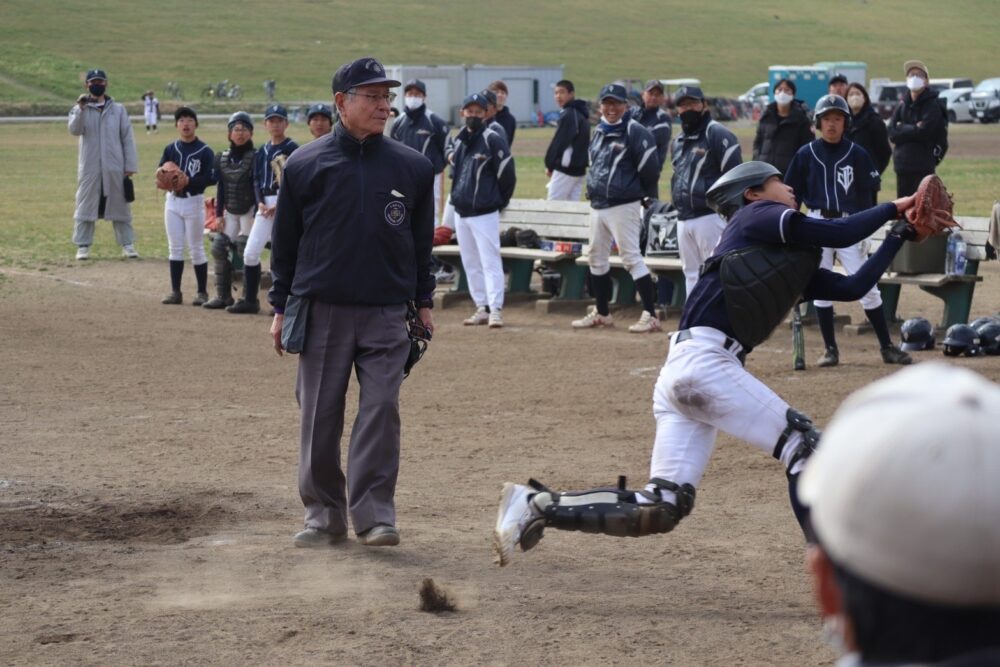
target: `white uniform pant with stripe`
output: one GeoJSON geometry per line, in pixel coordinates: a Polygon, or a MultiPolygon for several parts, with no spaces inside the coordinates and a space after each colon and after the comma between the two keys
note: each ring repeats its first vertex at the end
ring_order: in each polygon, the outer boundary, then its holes
{"type": "MultiPolygon", "coordinates": [[[[848,275],[852,275],[858,271],[867,259],[868,253],[868,239],[845,248],[823,248],[820,267],[831,271],[835,257],[844,268],[848,275]]],[[[864,309],[868,310],[880,307],[882,303],[880,292],[876,283],[859,301],[864,309]]],[[[833,307],[833,302],[825,300],[814,300],[815,307],[833,307]]],[[[824,217],[820,211],[810,210],[809,215],[815,217],[824,217]]]]}
{"type": "Polygon", "coordinates": [[[251,211],[240,215],[224,212],[224,226],[223,230],[226,235],[231,241],[235,241],[239,236],[249,236],[254,220],[253,208],[251,211]]]}
{"type": "Polygon", "coordinates": [[[547,200],[556,200],[579,201],[581,197],[584,181],[584,176],[573,176],[554,170],[547,184],[547,200]]]}
{"type": "Polygon", "coordinates": [[[590,270],[593,275],[604,275],[610,271],[609,259],[612,242],[617,242],[618,251],[624,265],[634,280],[644,277],[650,273],[640,251],[639,243],[642,209],[639,201],[601,209],[591,210],[588,259],[590,270]]]}
{"type": "MultiPolygon", "coordinates": [[[[261,262],[261,255],[266,245],[271,239],[274,220],[274,214],[267,216],[263,215],[258,208],[244,253],[244,264],[250,266],[258,266],[261,262]]],[[[271,207],[275,205],[277,200],[277,195],[265,197],[265,205],[271,207]]]]}
{"type": "Polygon", "coordinates": [[[505,283],[499,241],[499,211],[477,216],[464,217],[456,212],[455,217],[456,232],[462,262],[471,295],[477,307],[489,306],[491,310],[498,310],[503,308],[505,283]]]}
{"type": "MultiPolygon", "coordinates": [[[[728,349],[724,348],[725,334],[710,327],[691,327],[692,338],[676,343],[677,333],[672,335],[668,356],[655,385],[653,403],[656,431],[650,467],[650,478],[657,478],[697,487],[710,459],[719,430],[745,441],[770,455],[787,424],[788,404],[743,367],[737,355],[741,348],[728,349]]],[[[801,434],[793,431],[783,450],[782,461],[786,466],[801,442],[801,434]]]]}
{"type": "Polygon", "coordinates": [[[700,269],[705,260],[711,256],[727,223],[715,213],[686,220],[678,220],[677,227],[678,247],[686,284],[686,292],[689,296],[698,280],[700,269]]]}
{"type": "Polygon", "coordinates": [[[444,176],[444,172],[436,174],[434,181],[433,194],[434,192],[434,212],[435,220],[437,220],[442,211],[443,186],[444,176]]]}
{"type": "Polygon", "coordinates": [[[164,210],[164,218],[168,245],[169,259],[173,261],[183,261],[185,245],[187,247],[193,266],[207,263],[204,241],[204,195],[181,197],[167,192],[164,210]]]}

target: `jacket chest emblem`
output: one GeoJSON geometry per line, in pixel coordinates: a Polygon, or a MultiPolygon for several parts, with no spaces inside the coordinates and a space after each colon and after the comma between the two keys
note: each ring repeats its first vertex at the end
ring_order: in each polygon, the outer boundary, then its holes
{"type": "Polygon", "coordinates": [[[406,210],[404,204],[399,201],[391,201],[386,206],[384,210],[384,215],[386,222],[393,226],[397,226],[401,224],[405,218],[406,210]]]}
{"type": "Polygon", "coordinates": [[[838,168],[836,177],[838,182],[846,193],[849,191],[854,179],[853,166],[848,165],[838,168]]]}

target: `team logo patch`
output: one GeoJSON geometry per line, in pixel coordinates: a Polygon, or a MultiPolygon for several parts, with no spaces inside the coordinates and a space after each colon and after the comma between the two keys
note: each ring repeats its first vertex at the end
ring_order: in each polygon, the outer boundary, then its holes
{"type": "Polygon", "coordinates": [[[848,192],[853,182],[853,167],[848,165],[842,167],[837,170],[837,181],[843,188],[845,192],[848,192]]]}
{"type": "Polygon", "coordinates": [[[386,206],[384,210],[384,215],[385,219],[390,225],[397,226],[403,222],[406,213],[406,209],[403,203],[399,201],[391,201],[386,206]]]}

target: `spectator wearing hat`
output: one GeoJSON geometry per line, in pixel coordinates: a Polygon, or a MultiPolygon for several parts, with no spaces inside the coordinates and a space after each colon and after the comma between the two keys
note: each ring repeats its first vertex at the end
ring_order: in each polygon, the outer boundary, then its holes
{"type": "Polygon", "coordinates": [[[489,84],[487,90],[493,93],[495,98],[496,113],[494,119],[504,130],[508,141],[508,145],[512,148],[514,137],[516,130],[516,120],[506,104],[509,91],[507,86],[503,80],[496,80],[489,84]]]}
{"type": "Polygon", "coordinates": [[[892,158],[897,178],[897,192],[900,197],[915,193],[920,182],[926,175],[933,174],[947,149],[947,131],[946,117],[940,105],[938,92],[929,86],[929,74],[925,63],[912,59],[904,64],[904,71],[909,92],[894,110],[888,125],[889,139],[894,145],[892,158]]]}
{"type": "Polygon", "coordinates": [[[1000,386],[969,370],[930,361],[896,373],[853,394],[838,409],[798,482],[798,496],[807,507],[814,540],[807,557],[815,595],[828,640],[843,657],[842,665],[894,665],[983,666],[1000,664],[1000,472],[1000,451],[996,436],[996,415],[1000,413],[1000,386]]]}
{"type": "Polygon", "coordinates": [[[561,200],[578,201],[581,197],[588,160],[588,148],[590,137],[589,111],[586,102],[575,98],[575,87],[570,80],[560,80],[554,88],[554,97],[556,102],[562,109],[554,135],[547,149],[544,159],[548,181],[547,188],[549,200],[561,200]]]}
{"type": "Polygon", "coordinates": [[[516,180],[514,161],[504,135],[486,125],[488,101],[482,93],[475,93],[464,99],[462,111],[465,125],[455,139],[452,157],[454,176],[451,198],[455,213],[455,228],[462,262],[476,310],[463,324],[470,325],[488,324],[490,328],[503,328],[504,277],[499,244],[499,211],[507,206],[515,188],[516,180]]]}
{"type": "Polygon", "coordinates": [[[333,121],[333,116],[331,108],[327,105],[322,103],[313,104],[308,110],[307,115],[307,123],[314,140],[328,134],[332,131],[333,121]]]}
{"type": "Polygon", "coordinates": [[[288,114],[284,105],[276,104],[267,107],[265,111],[265,128],[271,139],[257,150],[254,163],[257,210],[244,253],[244,294],[232,305],[227,307],[228,312],[238,314],[257,314],[260,310],[258,293],[261,279],[261,255],[267,243],[271,241],[272,231],[279,187],[279,172],[275,168],[298,148],[298,143],[285,135],[288,125],[288,114]]]}
{"type": "Polygon", "coordinates": [[[202,306],[208,301],[207,288],[207,259],[204,243],[204,229],[205,217],[204,192],[206,188],[218,182],[214,164],[215,156],[211,148],[197,137],[198,119],[195,110],[186,106],[181,106],[173,113],[179,138],[165,147],[159,163],[160,169],[168,162],[175,164],[189,178],[184,190],[167,192],[164,207],[164,218],[167,238],[171,292],[161,300],[163,304],[175,305],[183,303],[181,286],[184,263],[184,250],[186,245],[196,277],[197,294],[191,305],[202,306]]]}
{"type": "Polygon", "coordinates": [[[845,75],[837,73],[828,82],[828,95],[836,95],[846,99],[846,95],[848,87],[848,81],[845,75]]]}
{"type": "Polygon", "coordinates": [[[631,333],[646,333],[660,330],[660,324],[655,315],[655,290],[650,272],[641,255],[639,242],[643,199],[653,196],[660,171],[656,141],[650,131],[629,116],[627,91],[621,84],[608,84],[600,92],[601,119],[594,131],[589,149],[590,169],[587,179],[587,192],[592,210],[588,257],[592,288],[596,303],[583,318],[572,321],[572,327],[581,329],[608,326],[614,322],[609,309],[612,287],[609,258],[612,242],[617,243],[620,256],[631,276],[642,301],[643,311],[638,322],[628,327],[631,333]]]}
{"type": "Polygon", "coordinates": [[[695,86],[681,86],[675,94],[676,108],[681,121],[681,134],[673,140],[672,149],[673,174],[671,179],[672,201],[678,212],[678,243],[685,279],[687,294],[691,294],[698,278],[701,265],[712,253],[725,226],[725,221],[707,205],[705,194],[720,176],[742,162],[740,145],[735,135],[722,125],[712,119],[702,90],[695,86]]]}
{"type": "Polygon", "coordinates": [[[94,69],[87,72],[85,86],[88,92],[81,95],[69,113],[68,128],[71,135],[79,137],[78,174],[74,223],[73,243],[77,246],[76,260],[89,259],[97,219],[111,220],[116,238],[124,256],[134,259],[140,257],[134,247],[135,238],[130,205],[126,198],[125,181],[138,171],[138,158],[131,123],[125,107],[106,94],[108,77],[102,69],[94,69]]]}
{"type": "Polygon", "coordinates": [[[445,121],[428,108],[426,104],[427,93],[425,83],[418,79],[413,79],[404,84],[403,113],[393,125],[391,133],[392,138],[401,142],[419,152],[429,159],[434,167],[435,173],[434,195],[435,199],[435,219],[441,209],[443,194],[443,173],[446,165],[445,152],[445,144],[448,134],[448,127],[445,121]]]}
{"type": "Polygon", "coordinates": [[[810,120],[800,100],[795,100],[796,84],[788,79],[782,79],[775,84],[774,91],[775,101],[767,105],[759,121],[753,145],[753,159],[769,163],[785,174],[789,164],[799,148],[813,141],[815,137],[810,120]]]}
{"type": "Polygon", "coordinates": [[[398,82],[387,78],[382,64],[368,56],[338,68],[331,84],[339,119],[330,137],[306,145],[289,158],[283,175],[272,240],[272,286],[268,297],[276,312],[271,330],[276,351],[281,354],[281,329],[289,306],[305,298],[308,317],[296,382],[296,396],[301,407],[299,493],[305,509],[305,528],[293,538],[298,547],[322,547],[347,538],[349,518],[360,543],[371,548],[399,544],[394,500],[400,460],[399,392],[411,344],[406,333],[407,302],[413,302],[425,327],[433,329],[431,310],[435,284],[430,268],[433,228],[433,167],[427,158],[382,134],[398,82]],[[348,387],[354,373],[360,388],[356,417],[351,431],[346,474],[341,465],[341,446],[348,387]]]}
{"type": "MultiPolygon", "coordinates": [[[[648,129],[652,134],[656,142],[657,150],[657,156],[661,173],[666,160],[671,138],[672,128],[672,121],[669,115],[663,108],[665,97],[663,85],[659,80],[654,79],[647,82],[642,95],[643,105],[635,120],[648,129]]],[[[657,179],[657,185],[654,191],[654,198],[659,199],[658,185],[659,173],[657,179]]]]}

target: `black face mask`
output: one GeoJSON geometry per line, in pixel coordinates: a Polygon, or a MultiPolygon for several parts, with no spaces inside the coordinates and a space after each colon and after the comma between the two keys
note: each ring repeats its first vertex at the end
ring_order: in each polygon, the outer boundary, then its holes
{"type": "Polygon", "coordinates": [[[681,113],[680,116],[682,127],[685,133],[693,133],[700,127],[704,113],[703,111],[688,110],[681,113]]]}
{"type": "Polygon", "coordinates": [[[484,123],[484,119],[480,117],[470,116],[465,118],[465,126],[472,132],[477,132],[483,127],[484,123]]]}
{"type": "Polygon", "coordinates": [[[105,93],[106,89],[106,85],[102,84],[91,84],[88,88],[89,92],[95,97],[100,97],[105,93]]]}

